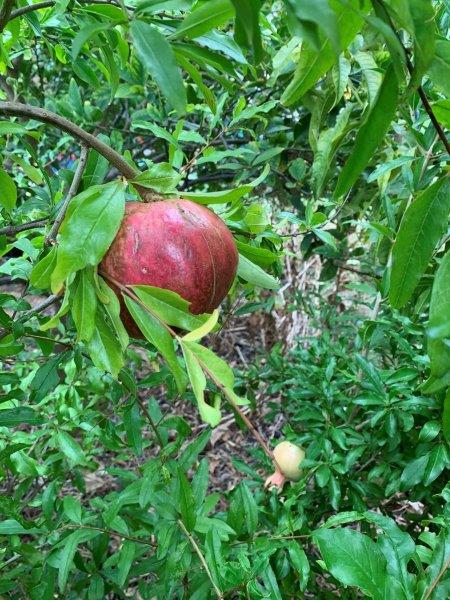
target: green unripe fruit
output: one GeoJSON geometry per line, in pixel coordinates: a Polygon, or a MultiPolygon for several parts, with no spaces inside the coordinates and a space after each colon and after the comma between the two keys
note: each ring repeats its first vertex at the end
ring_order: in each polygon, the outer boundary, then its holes
{"type": "Polygon", "coordinates": [[[275,448],[273,452],[276,462],[284,476],[291,481],[298,481],[301,476],[301,470],[299,466],[305,457],[305,453],[303,449],[288,441],[281,441],[275,448]]]}

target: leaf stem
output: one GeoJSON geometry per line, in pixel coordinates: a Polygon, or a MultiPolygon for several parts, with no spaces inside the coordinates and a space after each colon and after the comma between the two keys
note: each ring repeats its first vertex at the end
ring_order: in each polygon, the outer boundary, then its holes
{"type": "Polygon", "coordinates": [[[215,582],[212,576],[211,572],[207,563],[198,545],[185,526],[181,519],[178,519],[178,524],[185,535],[193,547],[198,556],[213,587],[217,597],[221,600],[223,600],[223,595],[221,591],[215,582]]]}
{"type": "Polygon", "coordinates": [[[89,150],[87,146],[83,144],[81,151],[78,165],[73,178],[70,188],[50,231],[45,240],[46,245],[52,244],[54,243],[61,224],[64,218],[70,202],[77,192],[86,166],[89,150]]]}

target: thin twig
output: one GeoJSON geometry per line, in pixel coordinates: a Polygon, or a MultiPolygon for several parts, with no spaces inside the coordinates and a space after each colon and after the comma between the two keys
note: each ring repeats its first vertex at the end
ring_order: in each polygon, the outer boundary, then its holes
{"type": "MultiPolygon", "coordinates": [[[[18,318],[16,322],[23,323],[27,321],[35,315],[41,312],[53,304],[60,299],[60,295],[51,295],[42,302],[33,308],[25,312],[18,318]]],[[[0,329],[0,339],[2,339],[12,332],[8,329],[0,329]]]]}
{"type": "Polygon", "coordinates": [[[165,444],[164,443],[155,423],[154,422],[148,410],[143,402],[140,398],[137,398],[138,403],[141,409],[145,415],[153,431],[161,449],[163,449],[165,444]]]}
{"type": "Polygon", "coordinates": [[[84,529],[98,531],[109,535],[118,538],[127,540],[144,545],[150,547],[154,548],[156,544],[153,544],[149,542],[146,542],[138,538],[126,535],[107,529],[99,527],[94,526],[80,525],[81,524],[74,525],[68,524],[61,528],[60,531],[66,529],[84,529]]]}
{"type": "MultiPolygon", "coordinates": [[[[420,84],[417,88],[419,96],[428,115],[432,123],[448,154],[450,155],[450,143],[442,127],[438,121],[429,102],[423,87],[420,84]]],[[[384,0],[374,1],[375,6],[377,3],[380,9],[381,8],[384,16],[396,37],[403,50],[405,57],[406,65],[409,73],[412,75],[414,71],[414,66],[400,36],[383,1],[384,0]]]]}
{"type": "Polygon", "coordinates": [[[198,545],[194,539],[186,528],[183,522],[179,518],[178,523],[183,532],[193,547],[199,558],[204,568],[207,575],[210,580],[216,594],[217,598],[223,600],[223,595],[221,591],[216,584],[212,576],[211,572],[207,563],[198,545]]]}
{"type": "Polygon", "coordinates": [[[11,13],[15,3],[15,0],[3,0],[3,4],[0,10],[0,34],[4,30],[10,19],[11,13]]]}
{"type": "Polygon", "coordinates": [[[95,149],[103,156],[127,179],[133,179],[140,173],[137,169],[129,164],[121,155],[112,148],[93,135],[87,132],[74,123],[63,117],[48,110],[17,102],[0,102],[0,114],[13,116],[26,117],[49,124],[81,140],[87,146],[95,149]]]}
{"type": "Polygon", "coordinates": [[[14,226],[7,226],[0,229],[0,235],[12,236],[19,232],[24,231],[31,229],[43,227],[47,225],[47,219],[41,219],[14,226]]]}
{"type": "Polygon", "coordinates": [[[73,178],[70,188],[51,229],[45,240],[45,244],[52,244],[54,243],[61,224],[64,218],[70,202],[77,193],[84,171],[86,166],[89,150],[87,146],[83,144],[81,151],[78,165],[73,178]]]}
{"type": "Polygon", "coordinates": [[[433,592],[438,583],[442,577],[447,571],[450,565],[450,558],[448,558],[448,559],[441,570],[436,577],[429,588],[428,589],[423,597],[423,600],[428,600],[433,592]]]}
{"type": "MultiPolygon", "coordinates": [[[[10,21],[14,19],[30,12],[42,9],[49,8],[57,4],[55,0],[46,0],[41,2],[25,6],[17,9],[11,12],[9,19],[10,21]]],[[[120,3],[113,0],[77,0],[77,4],[103,4],[110,5],[112,4],[120,7],[120,3]]],[[[135,8],[130,6],[125,7],[129,10],[135,10],[135,8]]],[[[68,8],[75,7],[70,5],[69,5],[68,8]]]]}

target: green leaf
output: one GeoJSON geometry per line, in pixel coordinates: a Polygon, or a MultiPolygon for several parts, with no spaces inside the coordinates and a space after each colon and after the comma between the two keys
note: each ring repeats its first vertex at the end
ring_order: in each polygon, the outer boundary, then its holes
{"type": "Polygon", "coordinates": [[[198,328],[183,336],[183,341],[197,341],[201,339],[207,335],[213,330],[217,323],[219,315],[219,311],[217,308],[206,321],[198,328]]]}
{"type": "Polygon", "coordinates": [[[178,390],[182,393],[186,386],[186,376],[175,353],[174,342],[172,336],[159,319],[149,312],[134,300],[124,295],[124,300],[127,307],[136,323],[148,341],[150,341],[162,355],[166,361],[175,379],[178,390]]]}
{"type": "Polygon", "coordinates": [[[67,536],[61,543],[64,546],[59,558],[58,583],[60,592],[63,593],[66,587],[69,574],[77,548],[79,544],[90,540],[97,536],[100,532],[98,531],[80,529],[67,536]]]}
{"type": "Polygon", "coordinates": [[[373,155],[376,149],[386,133],[396,112],[399,92],[398,80],[391,64],[387,70],[376,101],[363,124],[358,131],[353,147],[352,153],[346,162],[339,176],[334,195],[337,199],[346,194],[355,182],[373,155]]]}
{"type": "Polygon", "coordinates": [[[137,456],[141,456],[143,448],[142,425],[142,420],[139,409],[139,403],[135,402],[129,406],[126,407],[123,414],[123,421],[129,444],[134,450],[137,456]]]}
{"type": "MultiPolygon", "coordinates": [[[[432,104],[432,108],[435,115],[438,121],[439,122],[449,129],[450,127],[450,98],[445,100],[440,100],[432,104]]],[[[449,58],[450,61],[450,55],[449,58]]],[[[450,77],[450,71],[449,74],[450,77]]]]}
{"type": "Polygon", "coordinates": [[[450,444],[450,389],[448,389],[445,397],[442,418],[442,428],[444,437],[448,444],[450,444]]]}
{"type": "Polygon", "coordinates": [[[39,367],[34,376],[30,384],[31,398],[34,402],[40,402],[47,394],[50,390],[54,390],[59,383],[60,379],[58,372],[58,368],[60,364],[66,362],[71,352],[64,352],[52,357],[39,367]]]}
{"type": "Polygon", "coordinates": [[[104,317],[101,311],[97,311],[95,317],[95,326],[93,334],[87,345],[87,349],[90,357],[95,366],[100,369],[111,373],[116,379],[119,372],[124,365],[124,359],[121,346],[104,317]]]}
{"type": "Polygon", "coordinates": [[[268,274],[260,267],[249,260],[244,256],[240,254],[239,257],[239,261],[237,275],[246,281],[256,286],[268,289],[279,289],[279,282],[272,276],[268,274]]]}
{"type": "Polygon", "coordinates": [[[125,585],[132,565],[135,557],[137,548],[137,544],[130,540],[124,540],[119,552],[119,556],[117,572],[117,579],[119,586],[123,589],[125,585]]]}
{"type": "Polygon", "coordinates": [[[181,179],[182,176],[174,170],[170,164],[166,163],[158,163],[153,165],[147,170],[138,175],[131,183],[136,183],[143,187],[152,189],[158,192],[163,193],[169,192],[174,190],[181,179]]]}
{"type": "Polygon", "coordinates": [[[31,528],[27,529],[21,524],[16,520],[12,519],[7,519],[0,522],[0,535],[28,535],[41,532],[40,528],[31,528]]]}
{"type": "Polygon", "coordinates": [[[90,265],[95,266],[100,262],[114,238],[119,228],[124,215],[125,205],[124,185],[122,181],[115,181],[104,185],[93,186],[72,199],[60,228],[58,239],[57,262],[56,267],[52,275],[52,288],[55,293],[59,291],[68,275],[90,265]]]}
{"type": "Polygon", "coordinates": [[[74,464],[84,464],[86,459],[83,451],[79,443],[68,433],[61,430],[56,433],[55,440],[57,446],[70,461],[74,464]]]}
{"type": "Polygon", "coordinates": [[[340,35],[337,16],[330,6],[330,3],[326,0],[315,0],[315,2],[292,0],[285,0],[292,12],[303,26],[303,34],[310,45],[318,51],[322,50],[322,44],[324,39],[330,41],[334,52],[337,57],[340,53],[340,35]],[[321,36],[318,35],[321,31],[321,36]]]}
{"type": "Polygon", "coordinates": [[[247,194],[253,189],[251,185],[247,184],[238,187],[232,190],[223,190],[212,192],[183,192],[183,198],[190,199],[200,204],[222,204],[235,201],[247,194]]]}
{"type": "MultiPolygon", "coordinates": [[[[281,102],[287,106],[291,105],[301,98],[333,65],[336,59],[336,55],[330,40],[324,38],[319,50],[307,45],[302,47],[299,61],[292,80],[281,96],[281,102]]],[[[336,21],[339,31],[341,48],[345,50],[361,28],[363,20],[359,13],[363,14],[369,11],[369,4],[366,0],[359,12],[360,4],[359,0],[349,0],[348,5],[356,10],[344,8],[338,0],[330,0],[330,5],[337,14],[336,21]]]]}
{"type": "Polygon", "coordinates": [[[375,599],[384,599],[383,593],[386,575],[386,560],[377,545],[368,537],[352,529],[342,528],[344,529],[318,529],[313,534],[313,538],[317,544],[327,568],[335,578],[345,585],[358,587],[366,594],[375,599]]]}
{"type": "Polygon", "coordinates": [[[23,424],[38,425],[43,423],[43,419],[35,410],[30,407],[24,406],[11,408],[0,410],[0,427],[12,427],[23,424]]]}
{"type": "Polygon", "coordinates": [[[442,178],[418,195],[406,210],[402,220],[392,252],[392,269],[390,283],[390,302],[393,307],[400,308],[410,299],[429,263],[434,249],[440,238],[446,230],[447,217],[450,211],[450,183],[447,178],[442,178]]]}
{"type": "Polygon", "coordinates": [[[209,0],[208,2],[200,4],[186,16],[173,35],[173,37],[181,37],[196,38],[228,22],[234,15],[234,9],[230,0],[209,0]]]}
{"type": "Polygon", "coordinates": [[[78,340],[85,341],[89,341],[93,335],[95,327],[95,317],[97,306],[97,298],[92,279],[92,274],[86,268],[78,273],[78,282],[72,300],[72,316],[77,330],[78,340]]]}
{"type": "Polygon", "coordinates": [[[17,190],[14,181],[4,169],[0,168],[0,205],[4,207],[9,213],[15,208],[17,200],[17,190]]]}
{"type": "Polygon", "coordinates": [[[450,40],[444,39],[438,39],[436,42],[435,53],[430,66],[429,65],[428,73],[434,85],[443,92],[448,98],[450,95],[450,40]]]}
{"type": "Polygon", "coordinates": [[[107,315],[117,337],[118,337],[122,350],[126,349],[129,343],[129,337],[120,317],[120,303],[115,293],[100,276],[98,279],[99,291],[100,293],[99,298],[107,315]]]}
{"type": "Polygon", "coordinates": [[[408,88],[413,89],[419,86],[423,75],[429,67],[434,55],[435,43],[435,30],[434,15],[435,11],[432,0],[408,0],[408,4],[412,23],[414,30],[414,67],[408,88]]]}
{"type": "Polygon", "coordinates": [[[236,12],[234,34],[235,40],[241,47],[251,51],[253,55],[255,63],[259,63],[262,57],[263,52],[259,22],[259,12],[262,4],[260,0],[231,0],[236,12]]]}
{"type": "Polygon", "coordinates": [[[24,126],[19,123],[7,121],[0,121],[0,136],[11,135],[27,135],[31,133],[24,126]]]}
{"type": "Polygon", "coordinates": [[[444,444],[437,444],[430,453],[427,465],[424,472],[423,481],[424,485],[427,486],[431,484],[442,472],[447,465],[447,457],[446,450],[444,444]]]}
{"type": "Polygon", "coordinates": [[[82,509],[80,501],[73,496],[67,495],[63,499],[63,507],[64,513],[73,523],[81,524],[82,520],[82,509]]]}
{"type": "Polygon", "coordinates": [[[131,26],[131,32],[134,46],[139,57],[143,65],[147,71],[155,80],[162,93],[174,109],[181,115],[186,112],[186,102],[187,104],[186,92],[181,74],[176,62],[173,51],[165,37],[153,26],[138,20],[133,20],[131,26]]]}
{"type": "Polygon", "coordinates": [[[129,286],[136,294],[143,303],[159,318],[168,325],[187,330],[193,330],[202,326],[209,317],[207,314],[201,315],[193,315],[189,310],[190,303],[174,292],[160,288],[149,286],[139,286],[129,286]]]}
{"type": "Polygon", "coordinates": [[[101,32],[111,28],[110,23],[102,23],[97,22],[90,24],[84,24],[73,40],[72,45],[72,60],[75,61],[79,55],[85,43],[86,43],[96,35],[101,32]]]}
{"type": "Polygon", "coordinates": [[[286,548],[289,554],[289,558],[295,569],[300,576],[300,591],[305,591],[308,581],[310,572],[310,568],[308,560],[306,555],[302,547],[295,541],[287,541],[286,544],[286,548]]]}
{"type": "Polygon", "coordinates": [[[46,289],[50,288],[51,282],[51,276],[56,265],[57,257],[57,250],[55,245],[46,256],[43,257],[33,268],[30,275],[30,282],[36,289],[46,289]]]}
{"type": "Polygon", "coordinates": [[[379,88],[382,82],[382,74],[379,72],[378,67],[371,53],[359,51],[354,56],[355,60],[358,62],[367,85],[369,102],[369,106],[373,106],[378,94],[379,88]]]}
{"type": "Polygon", "coordinates": [[[189,378],[196,398],[201,418],[212,427],[216,427],[220,423],[221,417],[221,413],[217,404],[214,406],[207,404],[204,397],[204,393],[206,386],[206,378],[199,362],[195,355],[191,350],[188,343],[181,342],[181,346],[183,353],[189,378]]]}
{"type": "Polygon", "coordinates": [[[196,515],[194,510],[195,504],[191,486],[186,477],[182,469],[179,466],[177,471],[179,486],[179,508],[182,520],[187,530],[190,532],[194,529],[196,521],[196,515]]]}

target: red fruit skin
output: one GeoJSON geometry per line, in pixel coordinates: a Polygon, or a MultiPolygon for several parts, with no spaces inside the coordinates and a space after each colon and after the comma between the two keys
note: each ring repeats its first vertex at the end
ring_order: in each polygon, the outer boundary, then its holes
{"type": "MultiPolygon", "coordinates": [[[[148,203],[130,202],[126,204],[125,215],[117,235],[100,265],[100,272],[124,285],[148,285],[171,290],[191,303],[190,309],[193,314],[210,313],[218,306],[227,294],[235,278],[238,261],[238,253],[232,234],[221,219],[208,208],[187,200],[168,200],[148,203]]],[[[134,337],[143,337],[124,304],[119,291],[115,290],[121,301],[121,317],[129,333],[134,337]]]]}

